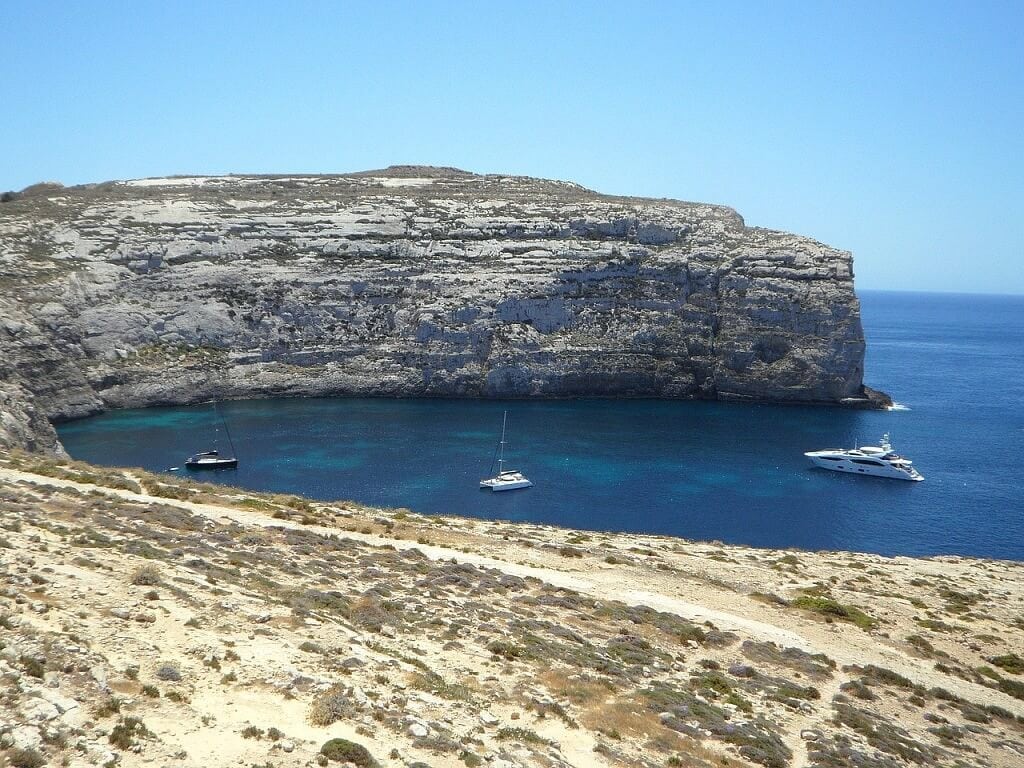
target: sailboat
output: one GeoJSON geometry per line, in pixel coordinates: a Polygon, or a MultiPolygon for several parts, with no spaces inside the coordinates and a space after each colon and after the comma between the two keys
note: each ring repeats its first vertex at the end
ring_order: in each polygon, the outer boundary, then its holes
{"type": "Polygon", "coordinates": [[[505,491],[531,487],[533,483],[517,470],[503,470],[504,459],[504,451],[507,422],[507,409],[504,413],[501,440],[499,444],[498,472],[496,476],[480,481],[480,487],[494,491],[505,491]]]}
{"type": "MultiPolygon", "coordinates": [[[[221,456],[218,450],[214,449],[197,453],[189,457],[185,462],[185,468],[193,470],[218,469],[232,469],[237,468],[238,464],[232,440],[226,424],[214,400],[214,409],[218,417],[220,424],[224,428],[231,450],[231,456],[221,456]]],[[[219,436],[219,427],[216,432],[219,436]]],[[[215,446],[217,441],[215,436],[215,446]]]]}

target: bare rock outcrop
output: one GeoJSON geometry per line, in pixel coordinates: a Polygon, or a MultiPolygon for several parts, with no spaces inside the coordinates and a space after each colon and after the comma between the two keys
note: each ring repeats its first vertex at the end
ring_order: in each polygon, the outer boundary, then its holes
{"type": "Polygon", "coordinates": [[[31,189],[0,205],[0,443],[52,450],[60,448],[48,420],[76,418],[108,408],[263,395],[330,395],[505,397],[637,396],[856,404],[877,403],[862,385],[864,346],[850,254],[797,235],[748,227],[732,209],[704,204],[604,196],[570,183],[433,168],[401,167],[343,176],[185,177],[31,189]]]}

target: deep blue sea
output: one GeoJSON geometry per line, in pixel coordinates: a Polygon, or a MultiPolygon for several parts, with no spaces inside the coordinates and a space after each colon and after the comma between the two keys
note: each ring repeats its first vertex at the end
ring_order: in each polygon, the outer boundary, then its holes
{"type": "MultiPolygon", "coordinates": [[[[918,555],[957,554],[1024,560],[1024,297],[878,292],[860,293],[868,349],[866,383],[891,394],[906,410],[868,412],[822,407],[725,404],[701,402],[584,400],[525,402],[353,399],[271,399],[220,404],[241,460],[238,470],[199,474],[197,478],[257,489],[407,508],[420,512],[550,523],[578,528],[653,533],[754,545],[918,555]],[[810,468],[802,451],[876,442],[884,431],[927,479],[917,483],[852,476],[810,468]],[[508,458],[536,484],[532,489],[497,494],[478,489],[478,480],[488,474],[506,407],[509,413],[508,458]]],[[[60,426],[59,435],[72,456],[99,464],[139,466],[158,471],[181,465],[189,453],[210,447],[218,421],[210,405],[113,412],[60,426]]]]}

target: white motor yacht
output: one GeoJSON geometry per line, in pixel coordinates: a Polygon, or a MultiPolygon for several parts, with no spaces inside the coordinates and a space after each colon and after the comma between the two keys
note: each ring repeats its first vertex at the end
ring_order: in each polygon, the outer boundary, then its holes
{"type": "Polygon", "coordinates": [[[515,470],[503,470],[504,452],[507,418],[507,411],[504,412],[501,440],[498,447],[498,472],[495,476],[479,481],[480,488],[496,491],[512,490],[530,487],[534,484],[520,472],[515,470]]]}
{"type": "Polygon", "coordinates": [[[913,467],[910,459],[899,455],[893,451],[888,433],[886,433],[878,446],[868,446],[851,449],[828,449],[804,453],[815,466],[830,470],[894,479],[920,481],[925,478],[913,467]]]}

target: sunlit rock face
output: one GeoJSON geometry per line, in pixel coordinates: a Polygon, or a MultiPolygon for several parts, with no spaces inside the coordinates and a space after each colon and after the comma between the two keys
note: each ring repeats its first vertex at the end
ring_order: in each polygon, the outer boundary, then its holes
{"type": "Polygon", "coordinates": [[[862,382],[864,347],[850,254],[797,235],[748,227],[734,210],[716,205],[600,195],[571,183],[419,167],[401,167],[342,176],[188,177],[115,182],[71,188],[43,184],[0,206],[0,406],[0,442],[46,449],[58,445],[46,420],[78,417],[107,408],[274,394],[493,397],[662,397],[868,404],[862,382]]]}

